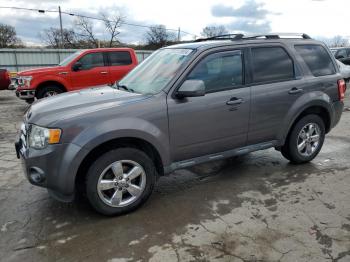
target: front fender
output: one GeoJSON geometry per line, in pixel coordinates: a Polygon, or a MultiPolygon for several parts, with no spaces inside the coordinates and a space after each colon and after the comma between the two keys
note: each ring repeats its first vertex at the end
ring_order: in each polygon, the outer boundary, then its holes
{"type": "Polygon", "coordinates": [[[317,91],[308,93],[307,93],[299,97],[292,106],[287,113],[281,126],[282,127],[278,134],[277,138],[282,146],[285,142],[285,141],[290,129],[294,123],[297,118],[307,109],[311,107],[318,106],[324,108],[328,113],[332,120],[333,113],[332,102],[329,96],[323,92],[317,91]]]}
{"type": "Polygon", "coordinates": [[[169,139],[166,133],[152,123],[142,119],[136,118],[120,118],[116,119],[112,119],[88,128],[79,133],[71,142],[83,148],[85,152],[89,152],[96,147],[108,141],[120,138],[136,138],[144,140],[154,146],[160,155],[163,165],[168,165],[170,161],[169,150],[169,139]]]}
{"type": "Polygon", "coordinates": [[[50,75],[46,75],[34,77],[30,85],[30,89],[35,89],[41,84],[45,82],[56,82],[62,85],[68,90],[67,87],[69,87],[69,85],[68,80],[56,75],[48,74],[50,75]]]}

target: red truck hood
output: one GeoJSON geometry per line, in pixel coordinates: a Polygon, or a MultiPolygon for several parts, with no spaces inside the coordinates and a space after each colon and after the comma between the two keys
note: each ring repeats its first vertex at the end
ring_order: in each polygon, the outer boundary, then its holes
{"type": "Polygon", "coordinates": [[[30,76],[34,75],[46,73],[45,74],[52,72],[56,73],[61,71],[66,70],[66,67],[58,66],[53,66],[51,67],[47,67],[39,68],[28,70],[22,71],[17,74],[19,76],[30,76]]]}

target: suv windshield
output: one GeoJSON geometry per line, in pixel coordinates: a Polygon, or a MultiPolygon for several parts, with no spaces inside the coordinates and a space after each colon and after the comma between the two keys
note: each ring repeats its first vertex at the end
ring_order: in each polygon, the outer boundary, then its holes
{"type": "Polygon", "coordinates": [[[82,50],[80,51],[78,51],[72,54],[67,57],[57,65],[61,66],[66,66],[77,57],[84,51],[82,50]]]}
{"type": "Polygon", "coordinates": [[[179,49],[169,48],[167,49],[162,49],[154,53],[148,58],[133,70],[124,78],[118,83],[118,86],[123,86],[125,90],[132,90],[137,93],[146,94],[155,94],[162,90],[173,78],[184,63],[189,60],[193,53],[193,49],[179,49]]]}

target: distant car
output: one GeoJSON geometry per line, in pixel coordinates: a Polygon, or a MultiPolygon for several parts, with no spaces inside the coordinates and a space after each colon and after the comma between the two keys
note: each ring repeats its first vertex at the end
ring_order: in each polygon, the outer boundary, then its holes
{"type": "Polygon", "coordinates": [[[348,85],[350,82],[350,66],[348,65],[343,64],[343,63],[338,60],[337,59],[337,63],[339,67],[341,75],[342,74],[344,78],[344,79],[348,85]]]}
{"type": "Polygon", "coordinates": [[[345,48],[345,47],[343,48],[331,48],[331,51],[337,60],[341,61],[343,64],[350,65],[350,48],[345,48]]]}
{"type": "Polygon", "coordinates": [[[35,98],[39,99],[59,94],[64,92],[78,90],[85,88],[109,84],[112,84],[125,76],[129,71],[135,67],[138,63],[135,51],[130,48],[100,48],[98,49],[80,50],[63,60],[58,66],[34,69],[21,72],[18,73],[16,83],[16,95],[20,98],[25,100],[29,103],[33,102],[35,98]]]}
{"type": "Polygon", "coordinates": [[[11,81],[9,73],[6,69],[0,69],[0,90],[4,90],[8,89],[8,88],[11,83],[11,81]]]}

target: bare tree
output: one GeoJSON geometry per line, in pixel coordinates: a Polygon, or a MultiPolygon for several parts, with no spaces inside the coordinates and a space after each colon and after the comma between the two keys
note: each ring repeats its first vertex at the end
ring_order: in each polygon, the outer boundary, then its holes
{"type": "Polygon", "coordinates": [[[121,16],[120,14],[116,14],[110,17],[108,17],[105,13],[101,13],[102,19],[104,20],[104,24],[110,36],[109,41],[109,47],[112,47],[114,42],[119,42],[117,39],[117,37],[120,33],[119,29],[124,21],[125,17],[121,16]]]}
{"type": "Polygon", "coordinates": [[[203,27],[201,34],[204,37],[208,38],[217,36],[221,35],[228,34],[228,32],[224,26],[208,26],[204,28],[203,27]]]}
{"type": "Polygon", "coordinates": [[[324,42],[330,47],[345,47],[350,45],[349,40],[339,35],[329,39],[325,39],[324,42]]]}
{"type": "Polygon", "coordinates": [[[16,47],[17,46],[22,45],[22,43],[20,39],[18,38],[14,27],[9,25],[1,24],[0,22],[0,48],[16,47]]]}
{"type": "Polygon", "coordinates": [[[77,30],[77,34],[82,41],[84,41],[89,44],[90,47],[97,48],[99,45],[99,41],[95,35],[93,29],[93,25],[91,21],[84,17],[78,17],[75,21],[75,25],[78,31],[77,30]]]}
{"type": "MultiPolygon", "coordinates": [[[[59,48],[61,44],[61,33],[60,29],[51,27],[48,29],[46,29],[42,31],[39,35],[42,40],[50,47],[55,48],[59,48]]],[[[77,35],[74,31],[73,29],[63,29],[63,47],[66,48],[78,48],[79,46],[79,40],[77,35]]]]}
{"type": "Polygon", "coordinates": [[[146,34],[146,40],[147,44],[156,48],[159,48],[166,45],[170,42],[176,41],[175,40],[175,34],[173,33],[169,33],[166,29],[164,25],[157,25],[150,27],[150,28],[146,34]]]}

